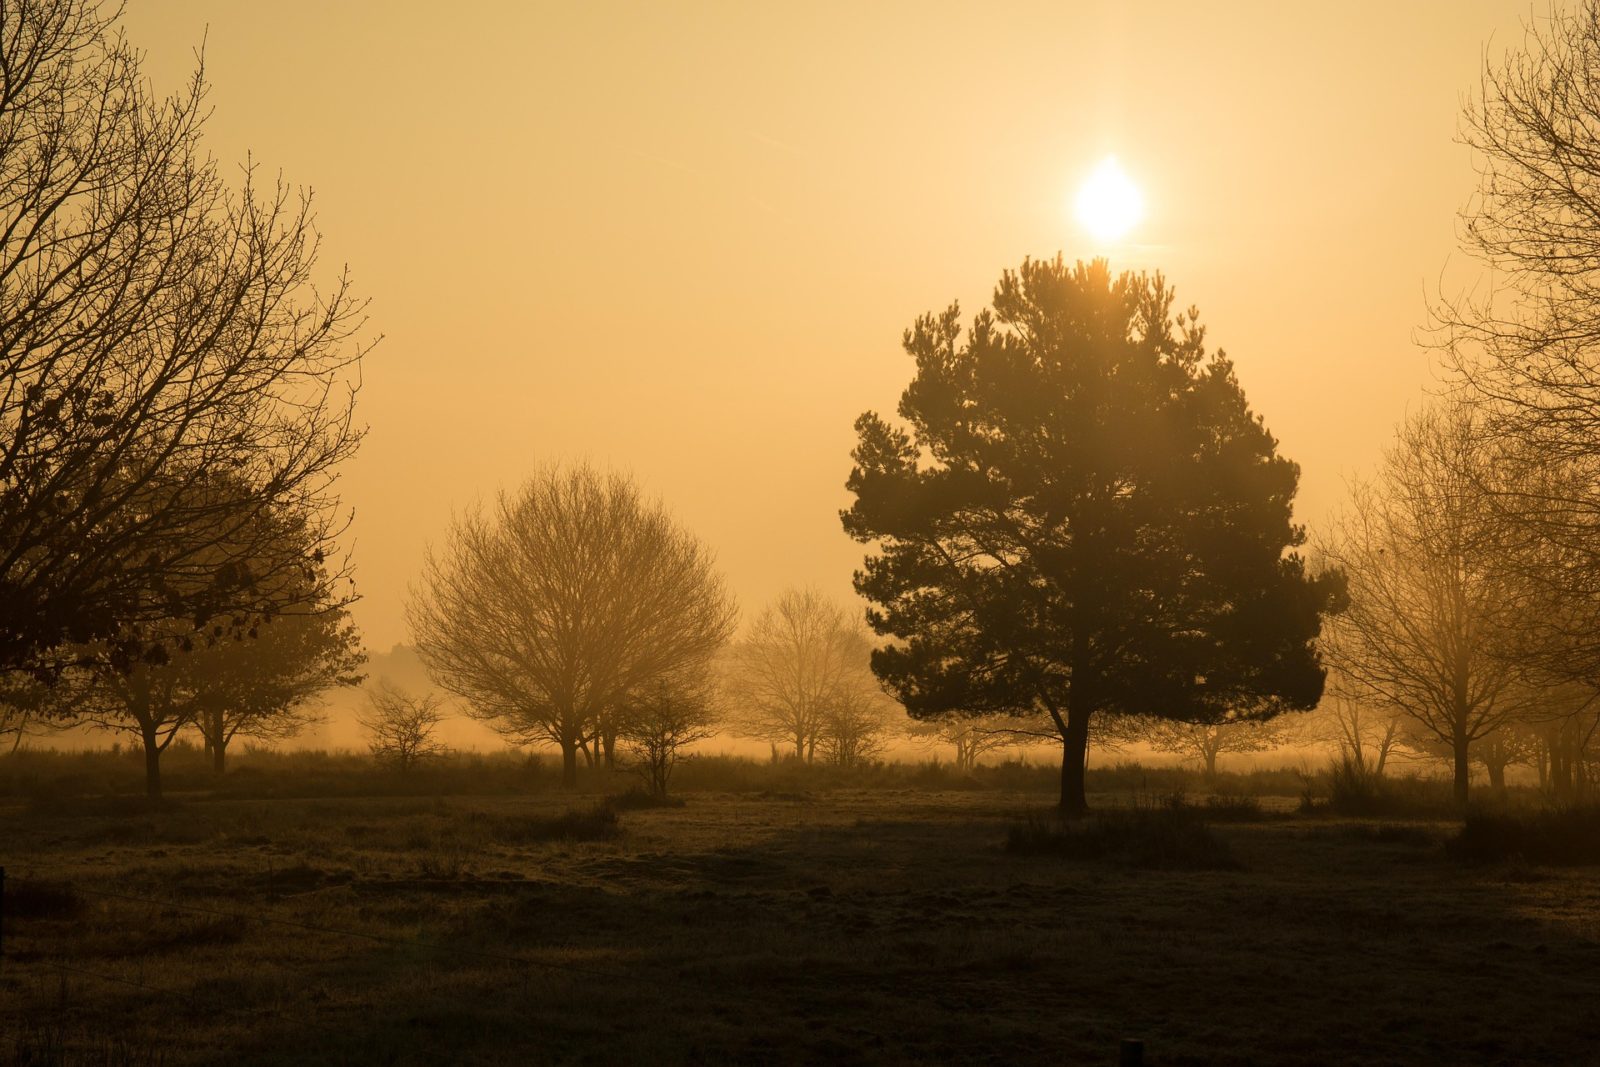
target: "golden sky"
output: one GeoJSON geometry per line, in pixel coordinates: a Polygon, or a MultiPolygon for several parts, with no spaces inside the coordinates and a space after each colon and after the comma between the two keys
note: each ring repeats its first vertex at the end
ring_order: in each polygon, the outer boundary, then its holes
{"type": "Polygon", "coordinates": [[[668,4],[423,3],[404,0],[277,0],[273,4],[135,0],[124,22],[159,90],[176,89],[203,39],[213,89],[209,147],[225,163],[254,159],[317,193],[327,266],[347,260],[385,340],[367,361],[360,413],[371,432],[343,487],[354,509],[359,619],[374,650],[407,638],[400,608],[426,543],[441,536],[453,510],[519,481],[537,462],[586,458],[630,471],[714,548],[748,615],[788,584],[812,583],[843,598],[861,551],[838,528],[855,415],[892,408],[912,369],[898,339],[916,315],[959,298],[969,314],[985,302],[999,273],[1028,255],[1109,256],[1115,268],[1162,269],[1236,362],[1246,393],[1303,471],[1299,515],[1313,525],[1343,498],[1345,477],[1368,466],[1431,377],[1414,335],[1455,246],[1455,213],[1473,187],[1472,157],[1453,141],[1462,97],[1476,82],[1484,54],[1519,41],[1526,0],[1388,0],[1382,3],[668,4]],[[1148,216],[1125,244],[1097,247],[1071,218],[1076,184],[1110,153],[1144,191],[1148,216]]]}

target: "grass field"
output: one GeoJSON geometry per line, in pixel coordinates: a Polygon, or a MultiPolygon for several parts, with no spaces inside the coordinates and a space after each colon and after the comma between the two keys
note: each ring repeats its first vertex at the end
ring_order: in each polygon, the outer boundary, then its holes
{"type": "MultiPolygon", "coordinates": [[[[1052,800],[1047,792],[990,789],[839,788],[810,792],[686,792],[684,806],[615,812],[553,793],[435,796],[289,796],[263,785],[256,797],[194,790],[151,810],[126,797],[0,797],[0,860],[7,868],[4,958],[0,966],[0,1060],[22,1063],[163,1064],[214,1063],[1115,1063],[1119,1038],[1144,1038],[1147,1064],[1337,1064],[1600,1063],[1600,881],[1595,867],[1461,862],[1444,847],[1460,826],[1449,819],[1357,820],[1294,813],[1295,797],[1229,804],[1195,816],[1226,864],[1162,866],[1160,852],[1072,855],[1006,846],[1052,800]]],[[[1103,807],[1139,799],[1121,792],[1092,798],[1103,807]]]]}

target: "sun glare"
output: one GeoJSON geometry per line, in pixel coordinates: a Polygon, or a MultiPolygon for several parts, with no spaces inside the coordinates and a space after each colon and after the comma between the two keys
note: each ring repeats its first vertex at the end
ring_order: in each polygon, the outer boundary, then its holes
{"type": "Polygon", "coordinates": [[[1142,219],[1144,212],[1143,196],[1113,157],[1106,157],[1079,188],[1075,203],[1075,217],[1099,241],[1112,241],[1121,238],[1142,219]]]}

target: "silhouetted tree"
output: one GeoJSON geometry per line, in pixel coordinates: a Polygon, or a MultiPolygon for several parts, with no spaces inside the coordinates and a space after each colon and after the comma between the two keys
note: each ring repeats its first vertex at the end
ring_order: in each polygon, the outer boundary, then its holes
{"type": "Polygon", "coordinates": [[[1510,530],[1483,485],[1512,476],[1518,469],[1468,406],[1435,406],[1407,420],[1385,457],[1379,481],[1354,485],[1350,509],[1337,526],[1327,553],[1349,576],[1350,606],[1337,622],[1336,667],[1350,697],[1404,715],[1421,736],[1442,742],[1451,754],[1457,802],[1466,804],[1473,744],[1525,714],[1537,701],[1522,650],[1538,606],[1529,598],[1522,571],[1513,561],[1517,531],[1510,530]]]}
{"type": "MultiPolygon", "coordinates": [[[[197,711],[197,692],[188,674],[195,660],[191,652],[181,651],[124,663],[111,645],[97,643],[70,649],[75,666],[51,686],[49,717],[59,723],[85,724],[101,730],[132,734],[139,742],[144,752],[147,796],[154,801],[163,795],[160,759],[183,730],[194,722],[197,711]]],[[[142,627],[158,648],[188,640],[192,624],[184,620],[142,627]]]]}
{"type": "Polygon", "coordinates": [[[357,448],[361,432],[352,424],[353,374],[362,349],[348,344],[363,315],[343,276],[321,291],[311,283],[318,250],[308,202],[280,185],[261,194],[247,170],[242,190],[230,190],[202,146],[206,83],[198,69],[185,90],[167,100],[153,97],[136,52],[115,28],[118,6],[93,0],[34,0],[0,6],[0,463],[0,669],[54,670],[57,647],[115,639],[131,659],[147,651],[129,647],[143,623],[170,648],[215,619],[257,612],[256,582],[243,561],[262,558],[272,531],[265,517],[291,510],[304,517],[310,554],[325,559],[343,522],[333,488],[335,468],[357,448]]]}
{"type": "Polygon", "coordinates": [[[719,713],[707,678],[703,677],[664,678],[654,681],[629,701],[625,712],[618,717],[619,738],[629,749],[628,765],[640,775],[653,797],[666,798],[671,777],[687,747],[717,735],[719,713]]]}
{"type": "Polygon", "coordinates": [[[0,674],[0,746],[14,753],[39,719],[39,713],[52,696],[47,686],[26,674],[0,674]]]}
{"type": "Polygon", "coordinates": [[[1259,752],[1279,747],[1287,736],[1282,721],[1277,719],[1265,722],[1248,720],[1211,723],[1188,723],[1168,720],[1155,719],[1147,721],[1142,737],[1156,751],[1195,760],[1201,767],[1207,781],[1216,778],[1218,757],[1225,754],[1259,752]]]}
{"type": "Polygon", "coordinates": [[[36,715],[59,724],[86,723],[102,729],[136,734],[145,750],[148,796],[161,796],[160,757],[185,727],[198,727],[211,749],[215,770],[222,771],[227,745],[238,734],[267,738],[289,736],[307,722],[304,703],[324,689],[360,681],[353,673],[363,659],[356,633],[344,608],[350,599],[305,552],[305,525],[293,516],[271,522],[275,537],[242,565],[263,577],[252,578],[251,595],[257,611],[195,619],[179,617],[123,624],[115,637],[62,649],[72,664],[50,687],[34,680],[33,688],[46,694],[37,704],[36,715]],[[143,655],[130,656],[129,648],[146,650],[143,655]]]}
{"type": "Polygon", "coordinates": [[[358,720],[368,734],[370,750],[377,760],[402,772],[408,772],[424,761],[446,754],[447,748],[432,735],[446,717],[440,697],[430,694],[417,698],[393,686],[379,685],[368,692],[370,709],[358,715],[358,720]]]}
{"type": "Polygon", "coordinates": [[[870,646],[862,628],[846,610],[813,589],[788,589],[763,611],[733,650],[730,695],[738,704],[734,727],[741,734],[790,749],[796,759],[811,763],[828,732],[831,718],[863,701],[863,690],[875,688],[869,669],[870,646]]]}
{"type": "Polygon", "coordinates": [[[1324,681],[1314,646],[1322,614],[1339,603],[1338,575],[1311,577],[1294,549],[1304,538],[1290,516],[1299,471],[1249,409],[1226,357],[1208,353],[1193,311],[1172,321],[1172,294],[1161,278],[1125,274],[1113,280],[1104,261],[1069,268],[1059,257],[1003,274],[992,304],[963,335],[958,308],[920,318],[904,337],[918,368],[898,407],[910,433],[870,413],[861,416],[849,487],[857,499],[842,520],[852,537],[879,546],[855,578],[877,632],[895,639],[874,652],[872,666],[916,718],[1000,713],[1048,715],[1062,742],[1062,809],[1084,811],[1084,766],[1091,720],[1097,714],[1148,714],[1188,721],[1214,722],[1315,705],[1324,681]]]}
{"type": "Polygon", "coordinates": [[[1507,460],[1538,467],[1544,474],[1484,484],[1497,510],[1523,531],[1521,540],[1540,549],[1522,554],[1523,578],[1547,609],[1529,626],[1539,668],[1553,678],[1600,684],[1600,2],[1585,0],[1569,9],[1549,11],[1529,20],[1523,40],[1498,57],[1487,56],[1479,88],[1465,106],[1461,139],[1476,151],[1477,193],[1462,211],[1462,246],[1489,271],[1488,283],[1457,299],[1442,299],[1434,310],[1437,339],[1464,399],[1475,406],[1488,436],[1515,444],[1507,460]]]}
{"type": "Polygon", "coordinates": [[[1041,717],[1025,717],[997,714],[977,717],[952,715],[919,722],[910,730],[913,738],[925,738],[953,746],[955,752],[954,765],[958,772],[968,774],[974,771],[986,755],[1012,748],[1018,748],[1058,739],[1052,726],[1041,717]]]}
{"type": "MultiPolygon", "coordinates": [[[[1392,708],[1374,706],[1351,698],[1340,690],[1335,672],[1330,671],[1329,685],[1319,706],[1303,720],[1298,733],[1298,740],[1335,746],[1339,757],[1359,774],[1376,778],[1384,776],[1390,759],[1403,745],[1400,717],[1392,708]]],[[[1331,666],[1338,663],[1336,643],[1324,651],[1331,666]]],[[[1330,629],[1337,629],[1336,619],[1330,629]]]]}
{"type": "Polygon", "coordinates": [[[194,724],[203,736],[216,773],[223,773],[228,746],[237,735],[267,741],[290,738],[317,720],[314,699],[331,688],[361,684],[360,668],[365,659],[358,633],[343,607],[294,604],[256,624],[251,631],[195,651],[187,673],[196,691],[194,724]]]}
{"type": "Polygon", "coordinates": [[[467,700],[470,712],[518,743],[554,742],[563,752],[563,783],[575,786],[579,746],[596,741],[605,722],[651,684],[706,665],[729,638],[737,615],[707,549],[657,505],[646,503],[628,479],[579,467],[568,471],[548,469],[530,479],[516,495],[502,493],[491,516],[472,510],[455,523],[442,549],[428,553],[420,588],[414,591],[407,611],[418,651],[439,685],[467,700]]]}
{"type": "Polygon", "coordinates": [[[1534,755],[1534,764],[1539,773],[1541,785],[1554,799],[1568,804],[1581,802],[1590,796],[1600,782],[1600,697],[1588,686],[1571,683],[1543,691],[1540,705],[1530,716],[1529,726],[1539,743],[1534,755]]]}
{"type": "Polygon", "coordinates": [[[825,761],[841,767],[852,767],[866,765],[882,756],[895,732],[896,723],[891,721],[892,709],[876,685],[861,685],[842,692],[825,716],[820,737],[819,752],[825,761]]]}

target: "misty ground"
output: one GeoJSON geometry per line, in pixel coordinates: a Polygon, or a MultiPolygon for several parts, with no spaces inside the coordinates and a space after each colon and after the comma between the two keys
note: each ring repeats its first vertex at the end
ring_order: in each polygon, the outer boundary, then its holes
{"type": "MultiPolygon", "coordinates": [[[[597,799],[556,795],[246,798],[194,789],[146,811],[127,797],[0,797],[0,856],[8,870],[4,957],[0,970],[0,1058],[42,1063],[861,1062],[1115,1063],[1119,1038],[1143,1037],[1149,1064],[1600,1063],[1593,1008],[1600,994],[1600,882],[1593,867],[1466,866],[1445,853],[1458,824],[1446,818],[1378,821],[1296,814],[1294,797],[1261,798],[1258,818],[1214,823],[1238,870],[1148,870],[1111,861],[1010,855],[1007,828],[1053,799],[1043,791],[878,788],[811,792],[687,792],[685,806],[552,821],[597,799]]],[[[1124,793],[1094,796],[1101,807],[1140,799],[1124,793]]]]}

